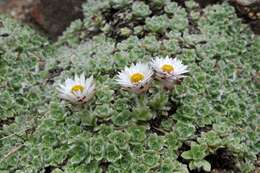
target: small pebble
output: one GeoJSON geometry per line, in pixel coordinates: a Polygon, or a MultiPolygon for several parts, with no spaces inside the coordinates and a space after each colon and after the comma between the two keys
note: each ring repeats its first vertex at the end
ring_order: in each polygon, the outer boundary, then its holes
{"type": "Polygon", "coordinates": [[[255,20],[256,18],[256,16],[254,12],[250,12],[248,15],[250,18],[255,20]]]}

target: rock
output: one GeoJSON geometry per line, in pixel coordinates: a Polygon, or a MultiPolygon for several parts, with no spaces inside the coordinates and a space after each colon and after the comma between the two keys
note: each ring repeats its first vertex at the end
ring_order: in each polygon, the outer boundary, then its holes
{"type": "Polygon", "coordinates": [[[259,34],[260,34],[260,0],[230,0],[231,4],[234,5],[237,11],[239,16],[243,18],[245,22],[249,24],[254,32],[254,33],[259,34]]]}
{"type": "Polygon", "coordinates": [[[61,35],[64,30],[69,26],[71,22],[79,18],[83,18],[83,14],[81,8],[82,3],[86,1],[84,0],[61,0],[63,1],[57,0],[39,0],[37,4],[34,7],[31,13],[36,22],[49,34],[52,39],[56,39],[59,35],[61,35]]]}
{"type": "Polygon", "coordinates": [[[4,13],[11,16],[12,17],[16,19],[21,21],[26,22],[30,21],[30,12],[32,7],[34,3],[34,1],[32,0],[0,0],[0,13],[4,13]]]}
{"type": "Polygon", "coordinates": [[[239,4],[245,6],[249,6],[256,3],[260,3],[260,0],[232,0],[239,4]]]}

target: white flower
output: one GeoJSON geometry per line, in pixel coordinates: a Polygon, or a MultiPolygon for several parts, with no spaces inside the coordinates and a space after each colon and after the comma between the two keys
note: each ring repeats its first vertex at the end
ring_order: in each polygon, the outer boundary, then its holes
{"type": "Polygon", "coordinates": [[[171,80],[179,79],[185,77],[185,75],[184,74],[188,72],[187,67],[187,66],[182,64],[181,60],[179,60],[176,58],[173,59],[168,57],[164,58],[156,57],[156,58],[152,60],[151,65],[155,71],[156,72],[156,76],[162,79],[173,79],[171,80]]]}
{"type": "Polygon", "coordinates": [[[183,65],[181,61],[176,58],[170,58],[167,56],[166,58],[162,58],[158,57],[154,58],[151,62],[151,65],[155,71],[156,78],[162,81],[165,87],[169,89],[172,88],[174,82],[178,81],[180,79],[185,77],[185,73],[189,72],[186,65],[183,65]]]}
{"type": "Polygon", "coordinates": [[[136,93],[141,93],[148,90],[150,82],[151,82],[153,74],[153,70],[150,68],[148,64],[136,63],[138,64],[133,64],[129,67],[125,67],[125,69],[118,74],[117,77],[116,81],[125,89],[129,90],[136,93]]]}
{"type": "Polygon", "coordinates": [[[83,72],[80,76],[80,77],[77,75],[75,75],[74,80],[69,78],[67,79],[66,80],[64,85],[60,84],[59,83],[59,87],[57,88],[60,93],[60,98],[67,100],[73,103],[80,103],[78,104],[84,103],[90,100],[93,96],[95,92],[95,85],[92,75],[90,78],[86,79],[84,74],[83,72]]]}

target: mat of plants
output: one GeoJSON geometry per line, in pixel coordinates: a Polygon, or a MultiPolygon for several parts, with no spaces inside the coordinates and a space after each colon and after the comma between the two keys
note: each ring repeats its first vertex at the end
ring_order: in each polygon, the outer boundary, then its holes
{"type": "Polygon", "coordinates": [[[168,0],[139,1],[135,0],[89,0],[83,5],[84,19],[74,21],[57,42],[52,43],[32,29],[4,16],[0,16],[0,173],[152,173],[178,173],[218,171],[240,173],[250,173],[256,169],[260,148],[259,88],[260,76],[260,39],[236,15],[234,8],[225,2],[201,8],[194,0],[176,2],[168,0]],[[159,80],[154,79],[145,93],[140,94],[123,90],[116,80],[118,73],[133,63],[148,63],[156,56],[163,57],[177,58],[187,65],[189,71],[183,79],[175,84],[172,89],[165,89],[159,80]],[[61,99],[57,87],[67,79],[83,73],[88,78],[92,76],[95,80],[95,95],[84,104],[77,104],[61,99]]]}

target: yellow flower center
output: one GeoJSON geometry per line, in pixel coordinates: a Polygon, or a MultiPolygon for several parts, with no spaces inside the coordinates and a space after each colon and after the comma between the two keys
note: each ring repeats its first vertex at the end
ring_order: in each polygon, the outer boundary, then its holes
{"type": "Polygon", "coordinates": [[[71,88],[71,92],[79,92],[77,91],[83,92],[84,88],[84,86],[80,85],[75,85],[71,88]]]}
{"type": "Polygon", "coordinates": [[[144,75],[141,73],[133,73],[130,77],[131,82],[134,83],[138,83],[144,79],[144,75]]]}
{"type": "Polygon", "coordinates": [[[162,71],[169,73],[173,71],[174,71],[174,67],[172,65],[168,64],[164,64],[161,68],[162,71]]]}

